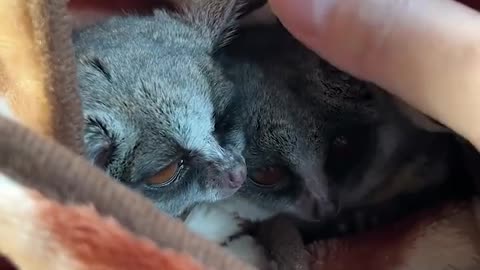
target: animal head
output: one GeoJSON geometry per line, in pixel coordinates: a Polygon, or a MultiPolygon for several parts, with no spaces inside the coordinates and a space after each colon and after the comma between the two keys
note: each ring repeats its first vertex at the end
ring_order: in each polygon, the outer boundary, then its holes
{"type": "Polygon", "coordinates": [[[223,113],[232,93],[232,84],[223,77],[220,67],[212,59],[212,54],[224,44],[228,39],[237,14],[237,1],[219,1],[191,1],[185,4],[180,12],[175,14],[157,10],[154,16],[144,17],[134,16],[118,17],[80,31],[74,35],[79,85],[82,99],[86,125],[85,140],[88,158],[115,178],[130,187],[141,192],[154,201],[160,209],[175,216],[199,202],[210,202],[229,197],[237,191],[245,180],[246,171],[244,159],[241,155],[219,141],[222,135],[215,131],[216,119],[223,113]]]}
{"type": "Polygon", "coordinates": [[[324,187],[313,188],[311,185],[305,194],[307,183],[317,183],[317,176],[324,174],[323,169],[315,166],[321,162],[317,153],[320,149],[317,144],[317,132],[319,128],[317,121],[311,121],[313,118],[309,109],[296,98],[282,82],[275,81],[274,76],[270,80],[263,77],[259,71],[252,68],[248,68],[250,74],[244,77],[251,80],[244,87],[250,97],[238,98],[244,101],[248,100],[243,107],[245,123],[244,129],[246,141],[244,155],[247,164],[248,180],[238,192],[236,196],[245,199],[262,210],[257,212],[264,214],[256,217],[262,219],[293,208],[306,194],[315,196],[322,207],[315,211],[322,211],[321,216],[331,212],[334,205],[326,196],[324,187]]]}
{"type": "Polygon", "coordinates": [[[341,210],[384,203],[400,195],[416,193],[432,186],[440,185],[448,176],[452,137],[448,134],[429,132],[413,124],[397,106],[396,100],[370,84],[354,78],[330,65],[301,45],[279,26],[259,26],[245,29],[227,49],[223,62],[235,82],[246,82],[239,87],[243,93],[240,98],[246,105],[235,110],[243,112],[247,142],[244,154],[248,169],[249,180],[237,194],[262,208],[269,210],[271,214],[287,211],[305,219],[322,219],[335,215],[341,210]]]}
{"type": "MultiPolygon", "coordinates": [[[[270,209],[272,214],[276,212],[289,212],[300,218],[319,220],[334,216],[343,211],[353,209],[366,208],[389,203],[403,196],[418,194],[431,188],[440,186],[450,177],[454,140],[451,134],[430,132],[417,127],[396,107],[395,99],[389,96],[383,96],[382,90],[352,78],[345,84],[341,83],[344,93],[334,93],[335,89],[331,83],[345,74],[328,75],[315,83],[316,89],[309,89],[307,85],[303,90],[319,91],[326,85],[323,89],[327,92],[317,96],[288,93],[275,97],[275,93],[270,92],[256,122],[251,125],[247,136],[247,147],[244,155],[247,163],[249,180],[238,194],[256,199],[251,201],[270,209]]],[[[281,86],[272,89],[280,90],[281,86]]]]}

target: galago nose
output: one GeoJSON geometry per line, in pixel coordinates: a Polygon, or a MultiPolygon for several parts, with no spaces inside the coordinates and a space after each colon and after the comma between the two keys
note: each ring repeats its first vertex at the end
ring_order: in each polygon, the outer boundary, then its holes
{"type": "Polygon", "coordinates": [[[229,171],[228,173],[228,177],[227,182],[228,180],[228,185],[232,188],[240,188],[246,180],[247,171],[245,166],[238,166],[229,171]]]}

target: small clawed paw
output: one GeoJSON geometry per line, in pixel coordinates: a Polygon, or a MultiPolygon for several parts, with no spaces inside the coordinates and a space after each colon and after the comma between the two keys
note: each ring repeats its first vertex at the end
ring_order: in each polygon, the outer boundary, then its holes
{"type": "Polygon", "coordinates": [[[254,232],[258,225],[258,223],[247,219],[243,219],[237,215],[234,217],[240,230],[243,234],[251,234],[254,232]]]}
{"type": "Polygon", "coordinates": [[[252,236],[252,235],[255,231],[257,223],[246,219],[244,219],[236,215],[234,217],[236,225],[238,229],[236,232],[228,237],[227,241],[224,242],[224,244],[231,242],[238,239],[239,238],[247,235],[252,236]]]}

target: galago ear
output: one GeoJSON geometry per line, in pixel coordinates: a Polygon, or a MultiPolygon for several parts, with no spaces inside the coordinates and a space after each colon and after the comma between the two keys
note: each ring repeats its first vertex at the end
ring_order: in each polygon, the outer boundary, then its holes
{"type": "Polygon", "coordinates": [[[443,133],[448,133],[452,132],[451,130],[439,122],[417,110],[412,107],[399,99],[395,99],[394,104],[398,107],[399,111],[413,123],[417,127],[430,132],[443,133]]]}
{"type": "Polygon", "coordinates": [[[208,40],[212,41],[211,48],[214,50],[228,43],[237,26],[239,16],[240,16],[244,7],[248,0],[182,0],[179,4],[178,12],[180,17],[195,28],[208,40]]]}
{"type": "Polygon", "coordinates": [[[450,129],[437,121],[411,106],[399,98],[398,98],[387,92],[383,89],[375,85],[371,84],[369,85],[371,92],[380,106],[386,111],[395,111],[417,128],[430,132],[441,133],[453,133],[450,129]]]}

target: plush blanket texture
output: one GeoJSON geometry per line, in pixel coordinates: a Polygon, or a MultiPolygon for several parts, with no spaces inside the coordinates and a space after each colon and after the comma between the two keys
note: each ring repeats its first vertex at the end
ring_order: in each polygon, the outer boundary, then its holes
{"type": "MultiPolygon", "coordinates": [[[[9,260],[0,259],[0,269],[5,270],[14,265],[20,270],[55,270],[162,269],[166,270],[197,269],[251,269],[215,245],[188,232],[179,221],[164,216],[147,200],[116,183],[81,157],[83,146],[81,136],[83,127],[79,99],[77,95],[73,51],[70,36],[72,21],[67,12],[67,2],[63,0],[9,0],[0,2],[0,254],[9,260]]],[[[466,270],[480,269],[480,205],[475,198],[467,201],[446,202],[435,209],[417,213],[401,221],[372,232],[352,237],[318,242],[299,252],[309,252],[312,269],[333,270],[347,269],[364,270],[441,270],[445,269],[466,270]]],[[[272,256],[280,261],[279,269],[305,269],[291,260],[289,254],[298,254],[299,250],[286,250],[290,243],[279,243],[277,247],[272,247],[272,256]]],[[[74,0],[69,7],[86,10],[94,2],[74,0]]],[[[101,12],[108,12],[108,5],[101,12]]]]}

